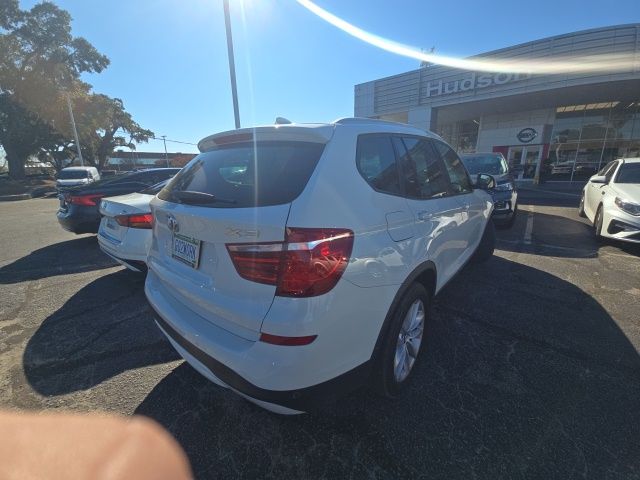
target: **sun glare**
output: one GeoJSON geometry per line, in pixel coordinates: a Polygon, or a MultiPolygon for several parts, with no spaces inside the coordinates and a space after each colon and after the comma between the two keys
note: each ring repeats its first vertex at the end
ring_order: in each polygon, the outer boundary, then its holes
{"type": "Polygon", "coordinates": [[[640,59],[636,59],[633,54],[619,54],[597,55],[578,57],[561,57],[518,60],[503,60],[459,58],[423,52],[413,47],[390,40],[366,31],[321,8],[310,0],[295,0],[302,6],[323,20],[352,36],[371,45],[392,53],[422,61],[468,70],[495,72],[539,74],[553,74],[589,72],[611,72],[629,70],[640,68],[640,59]]]}

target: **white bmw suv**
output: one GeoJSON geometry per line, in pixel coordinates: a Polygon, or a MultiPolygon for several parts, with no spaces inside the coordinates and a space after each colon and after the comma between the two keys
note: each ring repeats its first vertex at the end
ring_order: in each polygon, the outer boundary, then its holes
{"type": "MultiPolygon", "coordinates": [[[[205,377],[278,414],[311,411],[323,403],[368,382],[383,394],[394,395],[406,384],[422,348],[431,299],[470,259],[485,260],[493,254],[494,236],[491,195],[473,185],[457,154],[438,137],[407,125],[364,119],[343,119],[330,124],[284,124],[231,131],[207,137],[198,144],[201,151],[150,203],[154,221],[145,292],[161,329],[179,353],[205,377]]],[[[496,184],[490,175],[477,176],[484,189],[496,184]]]]}

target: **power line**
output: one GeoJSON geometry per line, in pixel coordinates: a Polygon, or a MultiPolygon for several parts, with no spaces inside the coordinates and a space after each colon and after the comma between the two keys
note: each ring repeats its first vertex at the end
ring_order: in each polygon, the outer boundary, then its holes
{"type": "Polygon", "coordinates": [[[169,138],[164,139],[161,137],[151,137],[152,139],[161,141],[166,140],[166,142],[169,142],[181,144],[192,145],[197,146],[197,144],[195,143],[180,141],[168,139],[169,138]]]}

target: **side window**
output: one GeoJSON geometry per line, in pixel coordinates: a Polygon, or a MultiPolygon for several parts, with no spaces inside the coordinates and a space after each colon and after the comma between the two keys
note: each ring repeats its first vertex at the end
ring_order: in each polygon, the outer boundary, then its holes
{"type": "Polygon", "coordinates": [[[362,135],[358,137],[357,150],[357,168],[366,181],[376,190],[384,193],[397,194],[401,193],[399,177],[399,173],[390,136],[386,135],[362,135]]]}
{"type": "Polygon", "coordinates": [[[437,151],[441,155],[446,167],[452,186],[453,194],[468,193],[472,191],[472,186],[467,172],[462,162],[456,153],[447,145],[439,141],[434,141],[433,143],[437,151]]]}
{"type": "Polygon", "coordinates": [[[428,199],[446,196],[450,191],[451,187],[449,179],[444,163],[427,140],[413,137],[393,138],[400,156],[400,164],[407,196],[419,199],[428,199]]]}

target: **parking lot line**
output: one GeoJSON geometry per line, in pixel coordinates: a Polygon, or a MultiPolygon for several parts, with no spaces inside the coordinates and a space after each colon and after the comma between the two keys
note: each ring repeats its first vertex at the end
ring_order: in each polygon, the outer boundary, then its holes
{"type": "Polygon", "coordinates": [[[574,198],[578,198],[582,195],[578,193],[562,192],[560,192],[551,190],[526,188],[527,187],[520,187],[521,190],[525,190],[533,192],[537,192],[549,194],[554,195],[570,197],[574,198]]]}
{"type": "Polygon", "coordinates": [[[529,245],[531,244],[533,225],[533,221],[534,205],[528,205],[528,212],[526,227],[524,232],[523,243],[529,245]]]}

